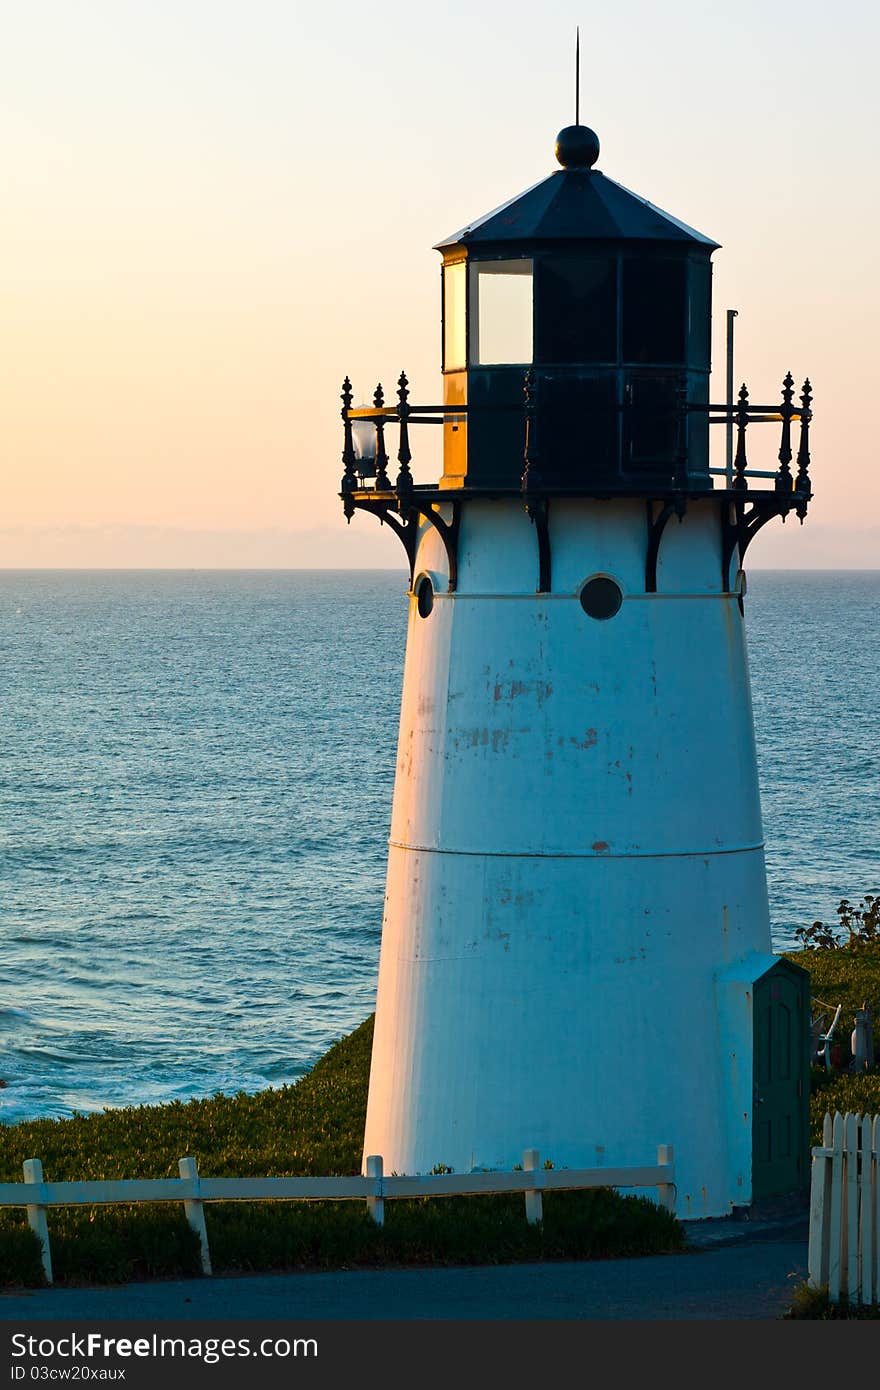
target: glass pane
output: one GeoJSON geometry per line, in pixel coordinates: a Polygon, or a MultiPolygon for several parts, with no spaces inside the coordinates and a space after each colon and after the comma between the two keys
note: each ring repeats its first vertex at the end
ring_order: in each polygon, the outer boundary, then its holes
{"type": "Polygon", "coordinates": [[[625,361],[644,363],[680,363],[684,362],[687,311],[686,290],[686,265],[684,261],[632,260],[624,261],[623,292],[623,353],[625,361]]]}
{"type": "Polygon", "coordinates": [[[444,327],[443,366],[446,371],[462,369],[466,366],[466,320],[465,316],[466,300],[466,263],[462,261],[444,266],[443,275],[444,301],[444,327]]]}
{"type": "Polygon", "coordinates": [[[657,376],[645,377],[633,376],[629,382],[626,421],[628,437],[628,465],[636,471],[657,468],[666,476],[677,462],[679,440],[677,402],[678,378],[657,376]]]}
{"type": "Polygon", "coordinates": [[[480,365],[519,364],[531,363],[533,354],[532,263],[529,259],[482,263],[474,266],[474,291],[471,302],[471,356],[480,365]]]}
{"type": "Polygon", "coordinates": [[[616,260],[609,258],[547,256],[538,264],[537,343],[537,360],[543,363],[613,362],[617,359],[617,307],[616,260]]]}
{"type": "Polygon", "coordinates": [[[549,373],[539,379],[539,444],[541,476],[552,484],[575,486],[587,480],[595,482],[616,480],[620,471],[620,418],[616,397],[617,389],[616,376],[608,373],[592,376],[568,373],[560,374],[549,373]]]}
{"type": "Polygon", "coordinates": [[[711,265],[708,261],[702,262],[692,262],[690,268],[690,303],[689,348],[688,359],[691,365],[708,370],[710,366],[711,314],[711,265]]]}

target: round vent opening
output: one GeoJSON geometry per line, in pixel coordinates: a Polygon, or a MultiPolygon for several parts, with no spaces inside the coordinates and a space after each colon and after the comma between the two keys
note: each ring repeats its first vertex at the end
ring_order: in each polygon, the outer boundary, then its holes
{"type": "Polygon", "coordinates": [[[622,605],[623,595],[621,588],[614,580],[606,576],[598,576],[586,582],[580,593],[580,603],[585,613],[592,618],[599,620],[607,620],[616,615],[622,605]]]}
{"type": "Polygon", "coordinates": [[[416,589],[417,608],[419,615],[423,618],[429,616],[433,608],[434,598],[434,590],[430,579],[424,576],[419,582],[416,589]]]}

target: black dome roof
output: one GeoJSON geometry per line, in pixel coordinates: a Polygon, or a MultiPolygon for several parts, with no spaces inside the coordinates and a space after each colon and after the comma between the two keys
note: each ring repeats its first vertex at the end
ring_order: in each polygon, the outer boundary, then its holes
{"type": "Polygon", "coordinates": [[[694,245],[710,253],[720,245],[596,170],[564,167],[511,200],[436,244],[435,249],[442,251],[458,245],[474,247],[489,243],[601,240],[610,241],[632,240],[694,245]]]}

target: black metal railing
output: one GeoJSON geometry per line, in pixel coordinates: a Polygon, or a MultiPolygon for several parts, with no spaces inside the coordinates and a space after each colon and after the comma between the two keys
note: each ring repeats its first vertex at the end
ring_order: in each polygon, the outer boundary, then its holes
{"type": "MultiPolygon", "coordinates": [[[[748,388],[743,383],[735,403],[693,403],[686,400],[687,382],[682,376],[669,414],[683,442],[686,415],[705,414],[710,425],[723,424],[735,434],[735,450],[730,468],[709,467],[709,475],[726,477],[729,491],[750,492],[750,480],[773,479],[773,492],[803,501],[811,496],[809,437],[813,397],[810,379],[806,378],[799,396],[800,405],[794,405],[794,379],[789,371],[783,381],[780,404],[759,406],[750,402],[748,388]],[[779,466],[775,471],[752,468],[748,465],[746,437],[749,426],[769,422],[781,423],[781,439],[778,454],[779,466]],[[792,421],[798,421],[800,426],[795,475],[792,471],[792,421]]],[[[404,506],[415,491],[409,433],[412,424],[441,424],[467,419],[468,406],[416,405],[409,402],[409,381],[402,371],[397,384],[397,403],[386,405],[381,382],[375,389],[372,407],[352,407],[352,384],[346,375],[341,392],[344,437],[341,491],[348,516],[353,509],[352,496],[372,481],[371,491],[395,495],[404,506]],[[385,433],[387,424],[399,424],[396,478],[391,479],[385,433]],[[375,433],[369,449],[355,447],[354,424],[369,421],[375,433]]],[[[525,425],[523,492],[543,489],[537,444],[537,402],[535,372],[530,368],[525,377],[524,421],[525,425]]],[[[692,490],[697,476],[688,477],[683,447],[676,472],[677,486],[692,490]]],[[[625,412],[632,407],[626,403],[609,408],[625,412]]]]}
{"type": "Polygon", "coordinates": [[[722,424],[735,430],[736,443],[732,469],[710,468],[711,475],[725,475],[732,490],[740,491],[748,489],[748,478],[773,478],[776,492],[809,496],[811,491],[810,476],[809,430],[812,417],[813,392],[809,378],[805,379],[800,395],[800,406],[794,406],[794,379],[789,371],[783,380],[781,404],[775,405],[755,405],[750,402],[748,389],[745,383],[741,386],[736,404],[686,404],[687,411],[707,413],[709,424],[722,424]],[[775,471],[750,469],[748,465],[746,445],[746,431],[751,424],[781,421],[781,441],[778,453],[779,467],[775,471]],[[796,476],[790,471],[793,457],[791,425],[794,419],[800,422],[796,476]]]}
{"type": "Polygon", "coordinates": [[[395,492],[404,499],[415,487],[411,467],[412,456],[409,440],[409,429],[412,424],[439,424],[466,418],[467,406],[416,405],[409,402],[409,383],[405,372],[401,372],[397,385],[397,403],[386,406],[382,384],[377,385],[373,398],[373,406],[352,408],[353,394],[351,380],[346,376],[342,388],[344,443],[342,457],[344,472],[341,482],[341,491],[344,496],[362,489],[368,479],[374,479],[373,489],[378,492],[395,492]],[[389,459],[385,439],[385,426],[399,423],[398,472],[393,483],[388,472],[389,459]],[[371,422],[375,432],[373,448],[359,453],[355,446],[353,424],[360,421],[371,422]]]}

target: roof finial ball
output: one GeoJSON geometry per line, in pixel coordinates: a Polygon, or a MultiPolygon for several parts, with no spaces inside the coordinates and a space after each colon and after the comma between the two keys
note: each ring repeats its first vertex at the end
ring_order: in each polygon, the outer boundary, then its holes
{"type": "Polygon", "coordinates": [[[556,139],[555,152],[558,162],[566,169],[588,169],[595,165],[599,155],[600,145],[598,137],[594,131],[588,127],[578,124],[562,128],[556,139]]]}

